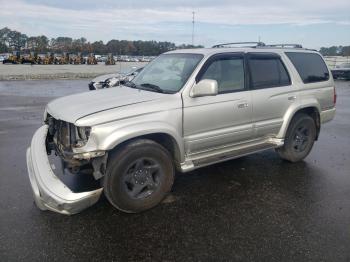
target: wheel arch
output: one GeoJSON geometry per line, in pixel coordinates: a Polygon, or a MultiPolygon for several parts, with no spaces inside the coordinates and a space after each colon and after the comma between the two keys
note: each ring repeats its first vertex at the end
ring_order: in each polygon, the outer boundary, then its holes
{"type": "Polygon", "coordinates": [[[315,140],[317,140],[319,135],[321,126],[320,115],[320,108],[318,104],[314,103],[315,104],[311,104],[303,106],[296,107],[286,113],[283,125],[278,135],[279,138],[284,138],[286,134],[290,124],[293,118],[294,118],[299,114],[306,114],[313,118],[315,122],[316,128],[316,136],[315,140]]]}
{"type": "Polygon", "coordinates": [[[172,157],[176,168],[180,167],[180,163],[184,161],[184,150],[183,141],[180,135],[175,132],[175,129],[163,127],[162,128],[156,124],[152,129],[137,129],[131,128],[134,130],[119,130],[113,134],[111,134],[109,138],[105,139],[103,144],[103,148],[108,151],[114,151],[123,146],[129,143],[138,139],[148,139],[153,141],[161,145],[168,150],[172,157]]]}

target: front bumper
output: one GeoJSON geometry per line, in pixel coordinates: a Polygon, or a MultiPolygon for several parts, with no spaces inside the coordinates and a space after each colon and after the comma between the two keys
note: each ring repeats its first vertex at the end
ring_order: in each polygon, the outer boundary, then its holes
{"type": "Polygon", "coordinates": [[[97,202],[102,192],[102,188],[88,192],[74,193],[55,175],[51,167],[46,151],[45,141],[48,129],[48,125],[44,125],[37,130],[32,138],[31,145],[27,150],[27,165],[29,177],[34,196],[35,204],[42,210],[49,210],[63,214],[70,215],[75,214],[92,205],[97,202]]]}

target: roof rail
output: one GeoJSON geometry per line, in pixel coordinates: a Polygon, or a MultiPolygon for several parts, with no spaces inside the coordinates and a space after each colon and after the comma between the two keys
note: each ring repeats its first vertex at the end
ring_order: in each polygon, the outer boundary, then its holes
{"type": "Polygon", "coordinates": [[[268,44],[270,45],[264,45],[264,47],[273,47],[288,48],[303,48],[301,44],[270,44],[272,45],[268,44]]]}
{"type": "MultiPolygon", "coordinates": [[[[252,44],[256,44],[252,46],[247,46],[250,47],[260,47],[265,46],[265,43],[261,42],[234,42],[232,43],[226,43],[218,44],[211,47],[214,48],[221,48],[226,46],[235,45],[241,45],[252,44]]],[[[246,46],[240,46],[243,47],[248,47],[246,46]]]]}

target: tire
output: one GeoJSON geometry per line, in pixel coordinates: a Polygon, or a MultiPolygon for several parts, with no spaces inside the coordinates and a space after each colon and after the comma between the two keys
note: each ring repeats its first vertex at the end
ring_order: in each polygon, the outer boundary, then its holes
{"type": "Polygon", "coordinates": [[[171,190],[174,179],[174,168],[172,159],[170,153],[163,147],[159,144],[151,140],[144,139],[140,139],[131,142],[123,146],[110,154],[107,166],[106,174],[103,180],[103,185],[105,194],[110,203],[119,210],[129,213],[138,213],[154,207],[162,201],[166,195],[171,190]]]}
{"type": "Polygon", "coordinates": [[[276,150],[282,159],[292,162],[297,162],[303,160],[310,152],[313,146],[316,136],[316,127],[314,119],[308,115],[300,113],[294,116],[288,128],[285,139],[284,146],[276,149],[276,150]]]}

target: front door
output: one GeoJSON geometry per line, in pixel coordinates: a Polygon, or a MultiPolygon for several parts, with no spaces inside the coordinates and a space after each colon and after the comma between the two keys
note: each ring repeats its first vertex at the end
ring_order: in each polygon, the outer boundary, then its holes
{"type": "Polygon", "coordinates": [[[183,97],[184,107],[184,134],[186,155],[190,155],[234,145],[251,139],[253,130],[252,125],[252,110],[250,93],[247,89],[245,71],[244,55],[239,53],[227,53],[212,56],[203,66],[196,78],[197,83],[203,79],[212,79],[218,81],[218,95],[214,96],[198,97],[194,98],[190,97],[183,97]]]}

